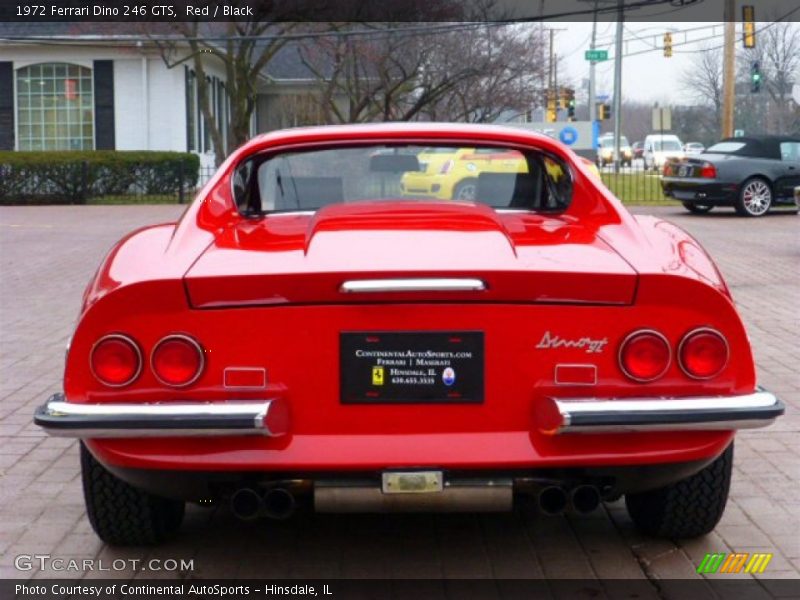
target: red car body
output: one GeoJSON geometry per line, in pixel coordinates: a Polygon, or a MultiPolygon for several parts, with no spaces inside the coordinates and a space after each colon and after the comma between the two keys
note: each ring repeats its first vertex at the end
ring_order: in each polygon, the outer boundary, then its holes
{"type": "MultiPolygon", "coordinates": [[[[93,459],[120,479],[153,493],[195,501],[234,493],[242,480],[303,481],[321,489],[326,481],[373,479],[386,472],[439,472],[449,476],[508,478],[519,488],[526,480],[582,481],[583,473],[605,498],[652,488],[692,475],[722,455],[738,427],[766,424],[782,412],[782,404],[769,394],[741,413],[683,424],[673,405],[665,405],[666,420],[624,420],[639,409],[623,404],[621,422],[589,423],[590,433],[575,433],[582,402],[688,400],[688,404],[722,398],[759,396],[753,360],[746,333],[720,272],[698,242],[678,227],[654,217],[633,217],[568,148],[547,137],[512,128],[431,124],[300,128],[259,136],[232,154],[177,222],[140,229],[124,238],[107,255],[85,292],[81,314],[68,351],[61,406],[188,406],[270,402],[259,431],[170,431],[158,436],[144,420],[119,438],[81,414],[62,427],[59,410],[40,409],[36,420],[52,433],[82,437],[93,459]],[[572,180],[572,203],[562,212],[503,211],[475,202],[403,200],[333,204],[319,210],[252,217],[241,214],[234,202],[232,180],[238,164],[261,153],[351,144],[391,144],[408,142],[500,145],[542,151],[568,164],[572,180]],[[442,332],[483,332],[484,395],[481,401],[458,403],[344,403],[340,397],[340,333],[345,332],[442,332]],[[201,345],[204,363],[198,379],[182,387],[165,386],[153,372],[151,355],[158,342],[168,335],[187,336],[201,345]],[[94,345],[107,335],[123,335],[135,342],[142,355],[141,371],[130,385],[109,388],[96,378],[89,361],[94,345]],[[620,364],[620,346],[633,332],[654,330],[667,340],[670,356],[664,373],[649,383],[629,378],[620,364]],[[718,373],[704,380],[687,376],[677,352],[687,333],[701,329],[720,333],[728,347],[727,361],[718,373]],[[352,293],[344,289],[345,282],[418,281],[424,285],[352,293]],[[442,289],[425,281],[478,280],[483,289],[442,289]]],[[[329,509],[344,506],[341,496],[329,509]]]]}

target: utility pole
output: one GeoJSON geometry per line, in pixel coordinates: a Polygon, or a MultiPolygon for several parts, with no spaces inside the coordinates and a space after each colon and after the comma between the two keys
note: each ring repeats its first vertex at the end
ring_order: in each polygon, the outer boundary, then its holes
{"type": "MultiPolygon", "coordinates": [[[[596,61],[590,61],[589,94],[589,120],[594,122],[597,118],[596,103],[596,94],[595,71],[596,61]]],[[[593,14],[593,24],[592,29],[590,49],[595,51],[597,24],[597,18],[598,0],[595,0],[593,14]]]]}
{"type": "Polygon", "coordinates": [[[560,97],[558,91],[558,81],[557,58],[558,56],[556,52],[554,55],[553,72],[553,85],[554,95],[556,99],[557,107],[560,97]]]}
{"type": "MultiPolygon", "coordinates": [[[[549,60],[548,83],[548,94],[555,98],[556,103],[558,102],[557,85],[557,56],[554,50],[554,40],[556,32],[567,30],[564,28],[547,28],[549,35],[549,60]]],[[[556,107],[556,116],[558,111],[556,107]]]]}
{"type": "Polygon", "coordinates": [[[619,173],[620,165],[621,114],[622,78],[623,33],[624,13],[624,5],[623,0],[618,0],[618,9],[615,46],[615,66],[614,89],[614,114],[615,118],[614,129],[614,171],[619,173]]]}
{"type": "Polygon", "coordinates": [[[721,134],[723,138],[732,137],[734,130],[735,71],[735,0],[725,0],[723,17],[724,21],[724,44],[723,67],[723,98],[721,134]]]}

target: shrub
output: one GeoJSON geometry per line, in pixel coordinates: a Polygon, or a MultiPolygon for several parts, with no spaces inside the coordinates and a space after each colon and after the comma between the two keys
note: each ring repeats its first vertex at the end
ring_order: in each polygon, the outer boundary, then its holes
{"type": "Polygon", "coordinates": [[[177,195],[182,181],[184,190],[194,190],[199,177],[199,157],[191,153],[138,151],[53,151],[49,152],[0,152],[0,204],[59,203],[83,204],[91,197],[135,195],[177,195]]]}

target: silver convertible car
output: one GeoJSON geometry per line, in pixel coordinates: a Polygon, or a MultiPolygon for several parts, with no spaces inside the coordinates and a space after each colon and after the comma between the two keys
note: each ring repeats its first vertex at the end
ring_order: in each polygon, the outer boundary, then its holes
{"type": "Polygon", "coordinates": [[[774,206],[783,204],[794,205],[793,193],[796,186],[800,186],[800,136],[754,136],[724,139],[708,148],[701,154],[665,163],[661,184],[665,195],[682,202],[685,208],[693,213],[706,213],[716,206],[733,206],[739,215],[755,217],[764,215],[774,206]]]}

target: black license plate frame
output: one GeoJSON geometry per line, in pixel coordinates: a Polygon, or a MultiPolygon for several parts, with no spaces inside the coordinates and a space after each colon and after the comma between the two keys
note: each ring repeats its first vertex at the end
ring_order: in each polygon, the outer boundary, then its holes
{"type": "Polygon", "coordinates": [[[480,331],[349,331],[340,333],[340,403],[347,404],[479,404],[484,402],[485,353],[484,333],[480,331]]]}

